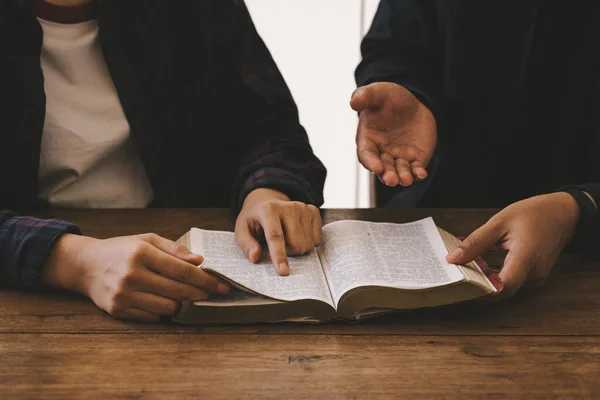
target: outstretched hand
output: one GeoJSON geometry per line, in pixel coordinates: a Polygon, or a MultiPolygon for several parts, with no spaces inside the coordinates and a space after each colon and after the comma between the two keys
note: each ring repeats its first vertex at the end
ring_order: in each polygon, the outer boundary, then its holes
{"type": "Polygon", "coordinates": [[[379,177],[382,182],[389,186],[410,186],[416,181],[421,181],[427,178],[427,167],[433,155],[437,140],[437,128],[435,119],[431,111],[418,100],[413,94],[403,87],[394,83],[379,82],[358,88],[353,94],[350,104],[353,109],[360,113],[358,129],[356,138],[358,159],[364,167],[379,177]]]}

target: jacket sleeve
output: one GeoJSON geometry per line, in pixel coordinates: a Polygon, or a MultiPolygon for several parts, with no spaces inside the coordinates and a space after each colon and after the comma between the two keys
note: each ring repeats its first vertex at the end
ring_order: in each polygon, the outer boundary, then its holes
{"type": "Polygon", "coordinates": [[[570,185],[558,189],[564,191],[570,194],[576,201],[580,210],[580,217],[573,240],[566,250],[568,252],[574,252],[593,253],[600,254],[600,183],[590,183],[586,184],[570,185]],[[584,193],[588,194],[594,199],[593,203],[584,193]]]}
{"type": "Polygon", "coordinates": [[[0,209],[0,287],[19,289],[39,290],[43,288],[42,275],[42,267],[45,260],[54,243],[65,233],[80,234],[77,227],[67,222],[55,220],[43,220],[31,217],[18,216],[15,212],[0,209]]]}
{"type": "Polygon", "coordinates": [[[390,82],[397,83],[413,93],[423,104],[429,108],[438,120],[441,107],[440,91],[441,73],[441,58],[439,49],[436,10],[435,2],[430,0],[381,0],[371,27],[361,44],[362,60],[355,72],[357,85],[362,86],[377,82],[390,82]]]}
{"type": "Polygon", "coordinates": [[[256,30],[243,0],[232,0],[231,38],[234,55],[232,59],[234,81],[232,85],[231,94],[232,113],[237,120],[235,126],[241,133],[241,139],[236,145],[245,147],[241,150],[246,154],[239,162],[233,190],[233,206],[239,211],[244,200],[249,193],[258,188],[269,188],[279,190],[292,199],[319,206],[323,204],[323,188],[326,175],[326,169],[313,152],[304,129],[300,124],[296,105],[286,84],[268,50],[256,30]]]}

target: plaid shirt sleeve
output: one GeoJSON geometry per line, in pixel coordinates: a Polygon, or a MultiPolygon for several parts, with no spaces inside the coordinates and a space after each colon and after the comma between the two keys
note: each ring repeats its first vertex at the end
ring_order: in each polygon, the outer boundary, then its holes
{"type": "Polygon", "coordinates": [[[44,286],[42,280],[42,269],[43,263],[55,242],[65,233],[81,234],[76,226],[67,222],[55,220],[43,220],[31,217],[18,216],[14,213],[0,210],[0,287],[4,287],[34,290],[41,290],[44,286]]]}
{"type": "Polygon", "coordinates": [[[252,191],[259,188],[271,188],[285,193],[290,199],[320,206],[323,202],[323,188],[326,175],[325,167],[314,154],[308,140],[307,134],[299,122],[297,107],[286,84],[269,52],[256,30],[244,2],[240,0],[233,0],[232,5],[233,14],[230,27],[232,46],[235,54],[231,59],[236,72],[231,96],[235,109],[237,130],[241,132],[238,146],[243,146],[242,150],[247,155],[240,161],[237,177],[233,189],[233,208],[239,211],[247,195],[252,191]]]}

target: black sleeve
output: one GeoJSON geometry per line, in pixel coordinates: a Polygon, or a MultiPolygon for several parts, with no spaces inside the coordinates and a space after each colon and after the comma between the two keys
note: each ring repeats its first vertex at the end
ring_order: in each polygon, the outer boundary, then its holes
{"type": "Polygon", "coordinates": [[[239,162],[233,190],[233,207],[239,210],[246,196],[253,190],[260,188],[269,188],[279,190],[292,199],[319,206],[323,204],[323,188],[326,175],[326,169],[313,152],[306,133],[299,121],[298,110],[290,92],[270,53],[256,30],[245,4],[240,0],[233,0],[233,14],[230,32],[234,54],[232,61],[233,76],[231,102],[236,112],[236,130],[242,133],[237,145],[243,147],[242,152],[246,154],[239,162]]]}
{"type": "Polygon", "coordinates": [[[429,108],[438,120],[441,106],[440,91],[441,76],[436,9],[435,2],[428,0],[381,0],[378,10],[368,33],[361,44],[362,60],[355,73],[357,85],[362,86],[375,82],[391,82],[399,84],[413,93],[423,104],[429,108]]]}
{"type": "Polygon", "coordinates": [[[571,185],[560,188],[559,191],[563,191],[569,193],[576,201],[579,206],[580,212],[580,216],[577,228],[571,244],[567,247],[566,251],[592,253],[600,254],[600,183],[588,183],[590,184],[571,185]],[[590,195],[594,199],[593,203],[584,192],[590,195]]]}

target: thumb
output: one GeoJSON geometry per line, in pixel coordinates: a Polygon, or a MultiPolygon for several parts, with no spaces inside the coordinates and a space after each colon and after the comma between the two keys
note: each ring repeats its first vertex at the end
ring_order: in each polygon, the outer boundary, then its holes
{"type": "Polygon", "coordinates": [[[194,254],[186,247],[178,243],[154,234],[141,235],[141,239],[147,242],[162,251],[185,262],[195,265],[200,265],[204,262],[204,258],[200,255],[194,254]]]}
{"type": "Polygon", "coordinates": [[[354,111],[361,112],[369,109],[374,110],[380,109],[383,105],[387,96],[386,86],[380,83],[375,83],[361,87],[355,90],[350,101],[350,106],[354,111]]]}
{"type": "Polygon", "coordinates": [[[486,251],[495,244],[503,237],[505,233],[500,225],[489,220],[488,222],[475,231],[464,240],[459,247],[450,253],[447,257],[447,262],[455,264],[464,264],[472,261],[486,251]]]}
{"type": "Polygon", "coordinates": [[[249,260],[254,263],[260,261],[262,254],[262,249],[260,244],[256,238],[252,234],[249,228],[246,223],[242,222],[236,226],[235,233],[236,242],[241,249],[249,260]]]}

